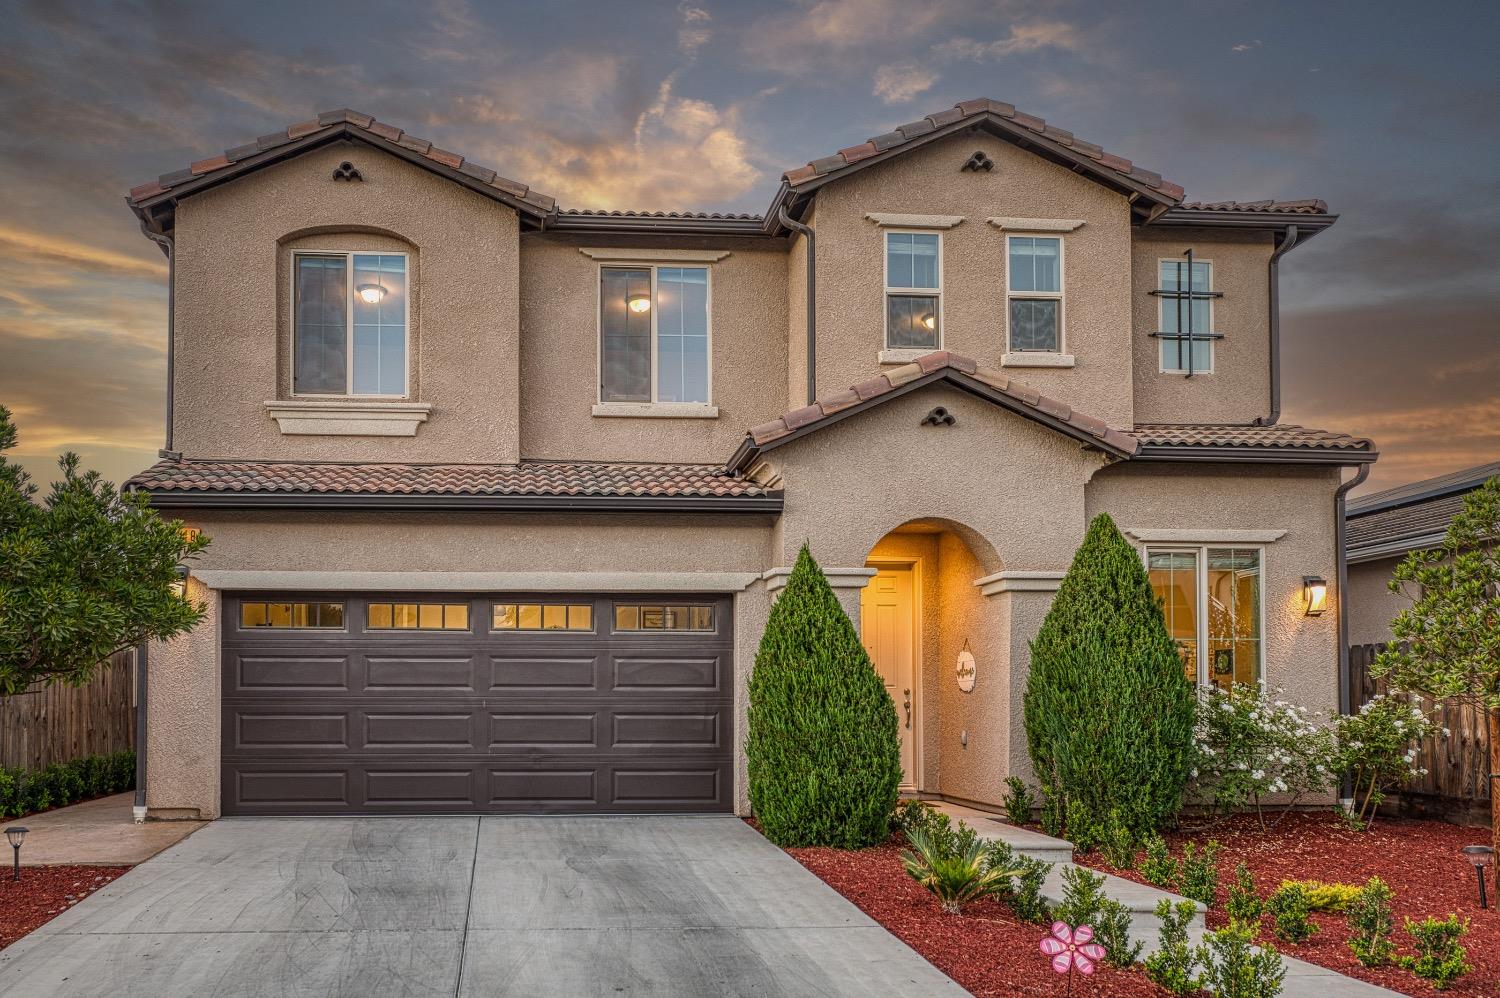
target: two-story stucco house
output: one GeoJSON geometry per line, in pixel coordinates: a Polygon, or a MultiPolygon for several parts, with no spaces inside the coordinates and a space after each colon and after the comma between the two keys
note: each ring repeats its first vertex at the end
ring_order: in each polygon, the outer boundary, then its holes
{"type": "Polygon", "coordinates": [[[1180,186],[1007,104],[975,99],[786,172],[764,216],[578,211],[367,115],[341,110],[260,138],[130,191],[129,205],[172,262],[170,413],[164,458],[132,484],[214,540],[187,583],[210,617],[193,635],[151,650],[147,801],[153,815],[363,813],[747,811],[743,743],[748,672],[771,605],[804,541],[823,565],[888,684],[900,720],[907,787],[964,801],[997,802],[1007,774],[1029,772],[1021,714],[1029,645],[1091,516],[1107,511],[1142,551],[1191,676],[1201,683],[1266,682],[1321,710],[1341,702],[1338,526],[1343,486],[1377,456],[1369,440],[1279,423],[1277,272],[1281,256],[1336,221],[1321,201],[1189,204],[1180,186]],[[1307,576],[1328,581],[1328,613],[1308,605],[1307,576]]]}

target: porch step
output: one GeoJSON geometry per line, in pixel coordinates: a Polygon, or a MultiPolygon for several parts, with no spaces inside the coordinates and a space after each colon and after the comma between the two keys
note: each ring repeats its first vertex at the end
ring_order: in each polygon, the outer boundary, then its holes
{"type": "MultiPolygon", "coordinates": [[[[1073,848],[1071,842],[1005,823],[997,814],[948,802],[931,802],[935,809],[971,827],[981,839],[1003,841],[1019,854],[1055,864],[1044,883],[1042,894],[1053,905],[1061,902],[1063,895],[1063,870],[1072,864],[1073,848]]],[[[1281,954],[1287,971],[1282,998],[1376,998],[1400,994],[1289,956],[1281,954]]],[[[1160,924],[1154,909],[1162,899],[1176,904],[1187,899],[1166,891],[1109,874],[1104,875],[1104,895],[1124,905],[1131,912],[1130,939],[1144,944],[1143,956],[1154,952],[1158,945],[1160,924]]],[[[1200,944],[1206,931],[1204,904],[1193,902],[1197,910],[1188,927],[1190,945],[1200,944]]]]}

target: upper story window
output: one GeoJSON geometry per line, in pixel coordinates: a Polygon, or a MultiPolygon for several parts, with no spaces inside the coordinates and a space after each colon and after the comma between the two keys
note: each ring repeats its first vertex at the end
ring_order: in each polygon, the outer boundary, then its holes
{"type": "Polygon", "coordinates": [[[408,323],[407,256],[401,253],[301,252],[294,254],[293,393],[300,395],[346,395],[399,397],[407,395],[407,337],[408,323]]]}
{"type": "Polygon", "coordinates": [[[1063,310],[1064,304],[1062,238],[1053,236],[1008,235],[1007,239],[1008,353],[1038,352],[1061,353],[1063,344],[1063,310]]]}
{"type": "Polygon", "coordinates": [[[886,236],[885,290],[886,294],[886,349],[936,349],[941,341],[941,235],[936,233],[905,231],[887,231],[886,236]]]}
{"type": "Polygon", "coordinates": [[[1212,373],[1214,364],[1214,340],[1220,337],[1214,327],[1214,302],[1212,261],[1189,259],[1160,259],[1158,302],[1159,317],[1160,365],[1162,373],[1212,373]]]}
{"type": "Polygon", "coordinates": [[[1262,551],[1258,548],[1174,547],[1148,547],[1146,558],[1153,592],[1161,599],[1167,627],[1181,654],[1187,678],[1194,683],[1228,688],[1233,683],[1252,684],[1261,682],[1263,649],[1262,551]]]}
{"type": "Polygon", "coordinates": [[[710,400],[710,319],[708,267],[659,266],[602,267],[600,281],[600,402],[614,402],[707,404],[710,400]]]}

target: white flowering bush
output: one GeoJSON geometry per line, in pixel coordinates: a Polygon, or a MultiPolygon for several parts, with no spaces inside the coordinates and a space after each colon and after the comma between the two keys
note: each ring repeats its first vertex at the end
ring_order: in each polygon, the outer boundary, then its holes
{"type": "MultiPolygon", "coordinates": [[[[1426,713],[1409,696],[1380,694],[1370,699],[1354,714],[1335,719],[1335,762],[1337,770],[1347,776],[1353,788],[1356,820],[1367,826],[1372,820],[1387,791],[1407,781],[1427,775],[1427,770],[1417,765],[1419,743],[1439,730],[1426,713]]],[[[1441,735],[1448,736],[1448,729],[1441,729],[1441,735]]]]}
{"type": "Polygon", "coordinates": [[[1327,724],[1311,716],[1305,707],[1284,700],[1279,689],[1269,693],[1254,685],[1236,684],[1228,691],[1215,688],[1200,690],[1196,726],[1196,751],[1190,787],[1191,797],[1215,818],[1250,808],[1256,812],[1264,829],[1273,797],[1278,820],[1308,794],[1332,790],[1338,775],[1333,733],[1327,724]]]}

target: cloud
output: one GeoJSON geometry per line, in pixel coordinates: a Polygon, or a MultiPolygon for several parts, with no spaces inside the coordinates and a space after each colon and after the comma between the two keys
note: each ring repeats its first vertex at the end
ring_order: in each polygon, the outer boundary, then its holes
{"type": "Polygon", "coordinates": [[[707,44],[713,35],[709,27],[712,18],[710,12],[705,9],[683,2],[678,7],[681,23],[678,30],[678,49],[682,54],[691,58],[696,57],[698,50],[707,44]]]}
{"type": "Polygon", "coordinates": [[[62,263],[95,272],[142,276],[165,277],[167,270],[166,262],[156,250],[157,259],[153,260],[148,256],[134,256],[115,252],[43,233],[28,231],[0,224],[0,253],[10,256],[62,263]]]}
{"type": "Polygon", "coordinates": [[[1261,47],[1262,43],[1258,38],[1249,42],[1237,43],[1231,47],[1231,51],[1238,53],[1246,52],[1261,47]]]}
{"type": "Polygon", "coordinates": [[[955,60],[990,61],[1018,54],[1032,52],[1047,48],[1076,51],[1080,46],[1080,39],[1075,26],[1061,21],[1039,20],[1012,25],[1008,34],[1003,37],[986,42],[968,38],[956,38],[934,47],[933,52],[943,58],[955,60]]]}
{"type": "Polygon", "coordinates": [[[875,73],[873,93],[887,104],[903,103],[930,89],[938,77],[935,71],[912,62],[880,67],[875,73]]]}

